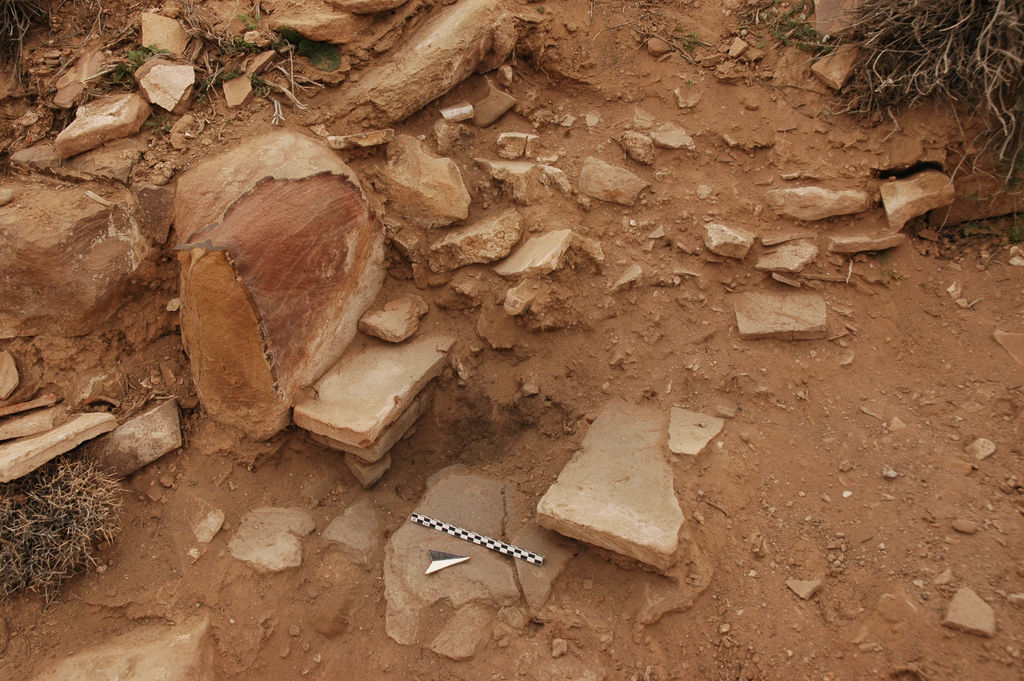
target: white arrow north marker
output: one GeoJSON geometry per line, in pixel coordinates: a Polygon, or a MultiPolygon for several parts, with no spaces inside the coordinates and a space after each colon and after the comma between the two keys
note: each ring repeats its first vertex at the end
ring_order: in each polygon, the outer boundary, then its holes
{"type": "Polygon", "coordinates": [[[431,562],[424,574],[431,574],[437,572],[446,568],[469,560],[469,556],[460,555],[434,550],[428,550],[428,554],[431,560],[431,562]]]}

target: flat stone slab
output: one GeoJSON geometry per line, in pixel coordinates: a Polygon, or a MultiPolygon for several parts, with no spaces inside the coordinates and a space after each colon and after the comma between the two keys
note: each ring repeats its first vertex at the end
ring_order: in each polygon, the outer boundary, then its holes
{"type": "Polygon", "coordinates": [[[13,356],[7,351],[0,351],[0,400],[5,400],[12,394],[19,384],[20,378],[13,356]]]}
{"type": "Polygon", "coordinates": [[[42,409],[0,420],[0,440],[7,440],[35,435],[51,430],[59,409],[55,408],[42,409]]]}
{"type": "Polygon", "coordinates": [[[704,242],[708,249],[715,254],[743,260],[754,243],[756,237],[754,233],[744,229],[716,223],[707,223],[704,229],[704,242]]]}
{"type": "Polygon", "coordinates": [[[982,636],[991,637],[995,635],[996,629],[996,619],[994,610],[969,587],[962,587],[955,594],[949,605],[942,624],[947,627],[982,636]]]}
{"type": "Polygon", "coordinates": [[[90,413],[78,415],[67,423],[40,435],[14,441],[0,446],[0,482],[8,482],[26,475],[56,457],[73,449],[82,443],[114,429],[117,425],[116,417],[105,413],[90,413]]]}
{"type": "Polygon", "coordinates": [[[62,159],[66,159],[88,150],[98,147],[106,142],[132,135],[139,131],[151,112],[151,107],[140,95],[132,93],[124,95],[111,95],[92,101],[78,109],[74,120],[58,134],[55,140],[55,146],[62,159]]]}
{"type": "MultiPolygon", "coordinates": [[[[447,624],[438,616],[435,604],[446,600],[455,611],[471,603],[485,604],[495,608],[519,602],[519,592],[514,581],[512,561],[496,552],[407,521],[392,535],[387,544],[384,567],[386,610],[386,629],[389,636],[400,644],[409,645],[432,640],[447,624]],[[471,560],[430,575],[423,574],[429,564],[428,549],[469,556],[471,560]]],[[[414,510],[424,515],[501,540],[505,512],[504,483],[477,475],[452,470],[439,473],[428,481],[428,489],[414,510]]]]}
{"type": "Polygon", "coordinates": [[[680,408],[672,408],[670,413],[669,434],[669,450],[676,454],[698,455],[704,448],[710,440],[719,434],[724,426],[724,419],[680,408]]]}
{"type": "Polygon", "coordinates": [[[869,209],[872,203],[872,197],[867,191],[857,189],[835,190],[813,186],[777,189],[767,192],[766,199],[772,210],[782,216],[809,221],[825,219],[831,217],[862,212],[869,209]]]}
{"type": "Polygon", "coordinates": [[[103,679],[122,681],[189,681],[212,678],[213,670],[208,617],[202,616],[173,627],[159,625],[137,626],[130,631],[103,643],[61,659],[36,676],[32,681],[96,681],[103,679]]]}
{"type": "Polygon", "coordinates": [[[380,510],[369,498],[361,498],[332,521],[323,532],[321,537],[325,544],[335,547],[354,563],[366,567],[371,565],[383,547],[384,529],[380,510]]]}
{"type": "Polygon", "coordinates": [[[295,404],[293,416],[296,425],[317,434],[324,435],[345,444],[363,448],[371,446],[386,427],[397,419],[425,385],[442,370],[454,337],[435,335],[414,338],[402,344],[370,343],[345,355],[315,386],[316,397],[295,404]]]}
{"type": "Polygon", "coordinates": [[[933,209],[951,205],[956,197],[955,187],[949,176],[939,170],[926,170],[903,179],[890,181],[882,184],[880,189],[890,228],[896,231],[900,230],[908,221],[933,209]]]}
{"type": "Polygon", "coordinates": [[[584,438],[581,451],[576,453],[538,503],[536,520],[540,526],[613,551],[651,565],[664,572],[677,561],[678,536],[684,518],[673,487],[673,474],[665,454],[668,431],[668,415],[655,407],[635,405],[616,399],[605,404],[584,438]]]}
{"type": "Polygon", "coordinates": [[[822,584],[822,580],[818,578],[811,580],[806,580],[790,579],[786,581],[786,586],[802,600],[808,600],[814,596],[821,588],[822,584]]]}
{"type": "Polygon", "coordinates": [[[560,266],[562,257],[571,244],[573,235],[572,230],[564,229],[549,232],[529,239],[518,248],[507,258],[499,263],[493,268],[496,273],[504,277],[520,276],[533,273],[546,274],[552,272],[560,266]]]}
{"type": "Polygon", "coordinates": [[[835,253],[844,253],[844,254],[884,250],[898,246],[905,241],[906,235],[902,233],[895,234],[873,235],[862,234],[830,236],[829,251],[835,253]]]}
{"type": "Polygon", "coordinates": [[[344,461],[349,470],[364,489],[368,489],[378,482],[390,468],[392,459],[389,453],[373,463],[367,463],[354,455],[346,453],[344,461]]]}
{"type": "Polygon", "coordinates": [[[430,247],[429,264],[432,271],[437,273],[444,272],[468,265],[493,262],[507,256],[519,241],[522,234],[522,217],[515,209],[508,209],[497,215],[468,225],[450,230],[430,247]]]}
{"type": "Polygon", "coordinates": [[[763,292],[747,292],[734,296],[734,306],[739,336],[746,339],[773,338],[793,340],[826,338],[827,313],[824,299],[818,294],[801,292],[785,293],[763,292]]]}
{"type": "Polygon", "coordinates": [[[106,469],[121,477],[128,475],[166,454],[182,446],[179,412],[176,401],[171,399],[126,422],[90,445],[88,455],[106,469]]]}
{"type": "Polygon", "coordinates": [[[313,532],[315,524],[311,514],[303,509],[264,507],[251,511],[244,516],[235,534],[229,542],[228,549],[233,557],[248,564],[259,572],[270,573],[302,566],[302,547],[300,539],[313,532]]]}
{"type": "Polygon", "coordinates": [[[311,437],[314,441],[340,451],[350,454],[364,464],[372,464],[382,459],[398,441],[402,439],[426,409],[429,404],[428,398],[420,393],[399,417],[382,431],[373,444],[368,447],[358,447],[341,442],[327,436],[311,433],[311,437]]]}
{"type": "Polygon", "coordinates": [[[760,256],[755,265],[756,270],[764,271],[799,272],[816,259],[819,253],[818,247],[812,241],[800,240],[785,243],[773,251],[760,256]]]}
{"type": "Polygon", "coordinates": [[[630,206],[634,204],[642,190],[648,186],[647,182],[626,169],[612,165],[594,157],[587,157],[584,161],[580,174],[579,185],[580,193],[599,200],[630,206]]]}
{"type": "Polygon", "coordinates": [[[563,536],[540,527],[533,522],[527,522],[512,538],[512,544],[529,550],[544,556],[544,565],[536,566],[517,559],[514,563],[520,586],[527,605],[532,612],[538,611],[546,604],[555,581],[577,551],[563,536]]]}
{"type": "Polygon", "coordinates": [[[382,308],[368,311],[360,319],[358,325],[359,330],[366,334],[391,343],[400,343],[415,334],[419,327],[420,320],[429,310],[429,306],[421,297],[414,295],[406,295],[394,299],[385,304],[382,308]]]}
{"type": "Polygon", "coordinates": [[[1020,364],[1024,365],[1024,333],[1011,333],[996,329],[993,333],[993,338],[1006,352],[1013,360],[1020,364]]]}

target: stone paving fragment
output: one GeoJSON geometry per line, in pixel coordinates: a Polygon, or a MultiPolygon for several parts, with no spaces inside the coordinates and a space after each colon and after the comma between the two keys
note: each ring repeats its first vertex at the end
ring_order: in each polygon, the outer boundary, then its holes
{"type": "Polygon", "coordinates": [[[753,291],[734,295],[734,306],[738,330],[741,338],[749,339],[768,338],[779,338],[788,340],[817,339],[825,338],[827,315],[825,301],[819,294],[807,292],[778,293],[753,291]]]}

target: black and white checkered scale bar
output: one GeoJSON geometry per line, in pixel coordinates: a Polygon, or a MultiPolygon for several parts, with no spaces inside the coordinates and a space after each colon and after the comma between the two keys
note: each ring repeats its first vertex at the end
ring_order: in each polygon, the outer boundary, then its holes
{"type": "Polygon", "coordinates": [[[410,519],[417,524],[446,533],[452,536],[492,550],[505,555],[520,559],[534,565],[542,566],[545,558],[540,555],[506,543],[450,524],[418,513],[413,513],[410,519]]]}

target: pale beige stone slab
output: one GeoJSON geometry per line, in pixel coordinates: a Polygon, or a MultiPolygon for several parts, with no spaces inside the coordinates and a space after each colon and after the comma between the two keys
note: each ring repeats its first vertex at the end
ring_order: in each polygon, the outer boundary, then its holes
{"type": "Polygon", "coordinates": [[[80,414],[69,422],[41,435],[14,441],[0,446],[0,482],[8,482],[27,474],[54,458],[73,449],[83,442],[114,429],[118,425],[115,416],[103,413],[80,414]]]}
{"type": "Polygon", "coordinates": [[[55,417],[59,410],[55,408],[43,409],[16,416],[0,421],[0,440],[7,440],[35,435],[52,429],[55,417]]]}
{"type": "Polygon", "coordinates": [[[426,409],[429,400],[421,394],[410,405],[397,419],[383,430],[374,443],[367,447],[359,447],[344,443],[327,436],[315,433],[311,434],[312,439],[331,448],[351,454],[365,464],[372,464],[383,458],[397,442],[403,438],[426,409]]]}
{"type": "Polygon", "coordinates": [[[513,252],[510,256],[499,263],[493,268],[496,273],[503,277],[517,276],[533,273],[548,274],[560,266],[562,257],[572,242],[572,231],[568,229],[562,229],[549,232],[529,239],[513,252]]]}
{"type": "Polygon", "coordinates": [[[771,337],[792,340],[825,338],[827,313],[824,300],[819,294],[796,292],[789,293],[759,292],[755,291],[735,295],[734,306],[738,330],[741,338],[754,339],[771,337]]]}
{"type": "Polygon", "coordinates": [[[676,454],[685,454],[695,456],[701,452],[710,440],[720,433],[724,425],[724,420],[716,417],[680,408],[672,408],[670,415],[669,432],[669,450],[676,454]]]}

